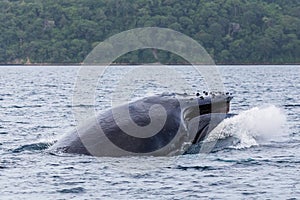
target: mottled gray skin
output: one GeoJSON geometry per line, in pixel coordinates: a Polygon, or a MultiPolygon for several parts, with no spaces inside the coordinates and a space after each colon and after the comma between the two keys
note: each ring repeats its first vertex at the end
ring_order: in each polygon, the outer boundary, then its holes
{"type": "Polygon", "coordinates": [[[216,95],[203,97],[173,94],[162,94],[148,97],[116,107],[115,110],[111,109],[106,110],[100,113],[96,118],[89,121],[84,125],[64,136],[57,143],[52,146],[52,150],[58,150],[63,152],[99,156],[134,156],[138,155],[165,156],[179,155],[185,153],[191,145],[201,142],[213,128],[217,126],[225,117],[229,110],[229,104],[232,97],[227,95],[216,95]],[[145,135],[131,134],[137,131],[131,128],[130,120],[139,127],[145,127],[152,123],[159,131],[145,137],[145,135]],[[125,111],[129,109],[130,119],[118,115],[118,120],[114,119],[116,113],[125,111]],[[153,105],[161,105],[166,112],[162,112],[159,108],[153,105]],[[123,129],[119,127],[127,127],[127,132],[123,129]],[[161,121],[165,117],[166,122],[161,121]]]}

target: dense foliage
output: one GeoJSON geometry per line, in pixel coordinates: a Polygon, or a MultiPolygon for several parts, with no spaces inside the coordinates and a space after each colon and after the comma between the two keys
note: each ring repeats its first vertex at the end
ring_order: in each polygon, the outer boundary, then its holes
{"type": "MultiPolygon", "coordinates": [[[[191,37],[204,46],[217,63],[300,63],[300,0],[190,0],[186,1],[176,0],[38,0],[1,0],[0,5],[0,63],[23,63],[27,62],[38,63],[78,63],[83,61],[85,57],[97,44],[110,36],[119,32],[137,27],[146,27],[153,26],[170,28],[181,32],[191,37]]],[[[152,50],[142,50],[126,54],[116,61],[126,63],[151,62],[178,63],[184,62],[178,57],[166,52],[158,51],[156,56],[152,50]]]]}

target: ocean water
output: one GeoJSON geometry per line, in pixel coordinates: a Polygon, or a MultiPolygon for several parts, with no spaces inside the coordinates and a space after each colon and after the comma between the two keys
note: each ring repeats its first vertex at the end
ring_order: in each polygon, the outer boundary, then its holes
{"type": "MultiPolygon", "coordinates": [[[[221,139],[225,141],[209,154],[197,154],[172,157],[146,157],[96,158],[91,156],[67,154],[49,151],[48,147],[64,134],[76,127],[72,109],[74,88],[79,67],[47,67],[43,66],[27,67],[1,66],[0,72],[0,199],[159,199],[299,199],[300,193],[300,66],[222,66],[218,68],[224,89],[235,96],[231,103],[231,113],[238,114],[233,117],[225,120],[211,133],[207,140],[221,139]],[[225,142],[230,138],[238,138],[233,142],[225,142]]],[[[166,71],[162,71],[153,65],[147,81],[139,71],[134,71],[137,66],[116,66],[108,68],[98,82],[95,99],[95,107],[97,111],[110,107],[113,103],[114,90],[120,98],[129,95],[131,99],[165,91],[190,92],[209,90],[204,78],[187,66],[172,66],[178,74],[165,76],[166,71]],[[120,77],[128,77],[126,83],[134,77],[142,77],[127,85],[117,86],[122,82],[120,77]],[[157,84],[158,76],[161,82],[157,84]]],[[[90,105],[73,105],[82,108],[90,105]]]]}

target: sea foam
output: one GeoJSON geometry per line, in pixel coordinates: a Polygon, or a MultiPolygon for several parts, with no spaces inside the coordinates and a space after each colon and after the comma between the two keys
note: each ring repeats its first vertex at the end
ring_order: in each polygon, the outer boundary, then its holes
{"type": "Polygon", "coordinates": [[[231,147],[239,149],[258,145],[262,143],[273,141],[277,141],[281,139],[286,136],[286,132],[284,126],[286,123],[286,116],[281,109],[273,105],[269,105],[267,106],[259,107],[255,107],[249,110],[244,111],[237,115],[226,119],[215,128],[209,135],[206,140],[210,142],[219,139],[225,139],[229,137],[234,137],[240,141],[231,147]]]}

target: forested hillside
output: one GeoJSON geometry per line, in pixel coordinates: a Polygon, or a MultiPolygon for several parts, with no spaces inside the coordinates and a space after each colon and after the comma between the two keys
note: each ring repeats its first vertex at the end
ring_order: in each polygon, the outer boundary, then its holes
{"type": "MultiPolygon", "coordinates": [[[[153,26],[170,28],[188,35],[203,45],[216,62],[229,64],[238,63],[300,63],[300,0],[186,0],[58,0],[0,0],[0,63],[78,63],[83,61],[85,57],[98,43],[115,34],[132,28],[153,26]]],[[[127,54],[120,58],[116,62],[129,63],[153,62],[174,63],[179,63],[183,62],[180,58],[165,52],[158,51],[158,60],[154,58],[151,49],[127,54]]]]}

